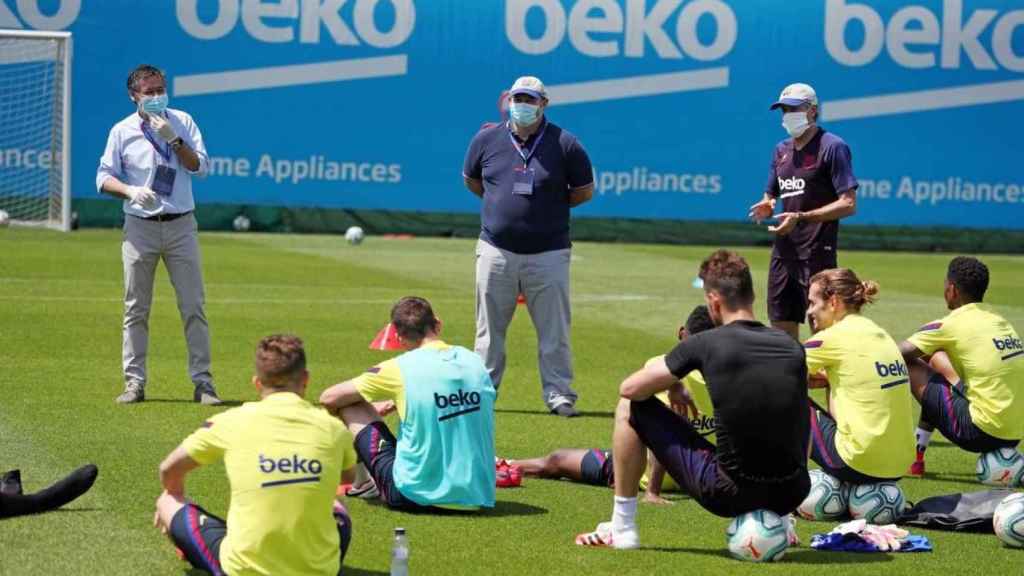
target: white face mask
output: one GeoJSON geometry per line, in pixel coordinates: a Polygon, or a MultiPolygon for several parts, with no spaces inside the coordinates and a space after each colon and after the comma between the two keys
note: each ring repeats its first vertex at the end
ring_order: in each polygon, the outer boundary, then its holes
{"type": "Polygon", "coordinates": [[[782,125],[787,132],[794,138],[798,138],[806,131],[810,124],[808,120],[806,111],[798,111],[783,114],[782,125]]]}

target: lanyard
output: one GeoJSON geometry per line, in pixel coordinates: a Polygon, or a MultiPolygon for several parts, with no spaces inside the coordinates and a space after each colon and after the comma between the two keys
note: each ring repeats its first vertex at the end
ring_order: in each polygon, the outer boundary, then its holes
{"type": "Polygon", "coordinates": [[[508,127],[510,140],[524,162],[524,166],[528,165],[530,159],[537,148],[545,133],[548,125],[546,121],[543,127],[537,136],[532,146],[528,151],[524,152],[523,148],[517,142],[510,125],[508,127]]]}
{"type": "Polygon", "coordinates": [[[162,146],[157,143],[152,136],[145,121],[141,121],[140,127],[145,137],[154,148],[166,162],[170,162],[171,152],[169,144],[162,146]]]}

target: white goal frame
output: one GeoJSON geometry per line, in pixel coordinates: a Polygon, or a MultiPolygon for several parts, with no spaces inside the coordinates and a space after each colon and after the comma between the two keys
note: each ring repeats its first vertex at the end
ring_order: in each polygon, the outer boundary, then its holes
{"type": "Polygon", "coordinates": [[[61,106],[61,145],[60,154],[61,186],[59,197],[51,191],[49,198],[48,218],[44,220],[20,220],[12,218],[10,224],[15,225],[48,227],[66,232],[72,230],[71,205],[71,99],[72,61],[72,33],[64,31],[36,31],[12,29],[0,29],[0,38],[50,39],[57,41],[57,59],[62,63],[61,80],[62,101],[61,106]],[[59,209],[55,204],[59,201],[59,209]]]}

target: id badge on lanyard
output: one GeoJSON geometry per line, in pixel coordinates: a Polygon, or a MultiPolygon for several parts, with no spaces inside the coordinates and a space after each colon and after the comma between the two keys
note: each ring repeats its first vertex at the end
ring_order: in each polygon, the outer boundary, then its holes
{"type": "MultiPolygon", "coordinates": [[[[151,188],[158,196],[167,197],[171,196],[173,189],[176,176],[176,169],[167,164],[157,164],[151,188]]],[[[169,164],[172,152],[168,143],[162,146],[154,139],[144,121],[140,126],[145,137],[153,147],[163,161],[169,164]]]]}
{"type": "Polygon", "coordinates": [[[530,196],[533,192],[534,174],[534,169],[525,166],[519,167],[514,167],[513,194],[530,196]]]}
{"type": "Polygon", "coordinates": [[[534,169],[529,167],[529,161],[543,138],[547,125],[545,124],[533,145],[527,152],[521,148],[510,130],[509,136],[513,144],[523,161],[523,165],[515,167],[513,170],[514,175],[512,191],[514,194],[528,196],[533,195],[535,177],[535,173],[534,169]]]}

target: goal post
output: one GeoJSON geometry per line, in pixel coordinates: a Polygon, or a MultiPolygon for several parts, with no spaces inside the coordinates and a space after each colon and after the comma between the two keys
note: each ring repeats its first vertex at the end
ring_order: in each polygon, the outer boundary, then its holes
{"type": "Polygon", "coordinates": [[[7,212],[12,224],[43,226],[65,231],[71,230],[70,150],[71,140],[71,68],[72,40],[70,32],[55,32],[0,29],[0,152],[0,210],[7,212]]]}

